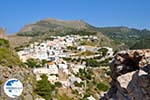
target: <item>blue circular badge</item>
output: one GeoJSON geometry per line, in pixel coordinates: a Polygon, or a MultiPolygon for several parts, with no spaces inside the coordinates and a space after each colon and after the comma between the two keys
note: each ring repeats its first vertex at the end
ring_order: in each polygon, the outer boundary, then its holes
{"type": "Polygon", "coordinates": [[[4,85],[4,91],[8,97],[12,98],[16,98],[20,96],[23,90],[23,86],[22,83],[17,79],[14,78],[7,80],[4,85]]]}

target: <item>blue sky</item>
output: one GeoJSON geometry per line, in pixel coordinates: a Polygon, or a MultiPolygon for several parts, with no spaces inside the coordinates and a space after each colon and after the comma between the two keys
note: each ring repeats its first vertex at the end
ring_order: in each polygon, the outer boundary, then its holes
{"type": "Polygon", "coordinates": [[[110,26],[126,26],[130,27],[143,29],[145,28],[150,29],[150,12],[149,14],[150,8],[150,0],[0,0],[0,27],[4,27],[7,28],[7,32],[10,34],[17,32],[21,29],[24,25],[32,23],[45,18],[53,18],[65,20],[72,20],[81,19],[87,22],[92,25],[99,27],[110,26]]]}

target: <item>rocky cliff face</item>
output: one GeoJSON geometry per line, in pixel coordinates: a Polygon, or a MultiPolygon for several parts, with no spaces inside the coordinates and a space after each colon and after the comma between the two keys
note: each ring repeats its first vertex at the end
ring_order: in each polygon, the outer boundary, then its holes
{"type": "Polygon", "coordinates": [[[4,39],[8,39],[6,33],[6,29],[4,28],[0,28],[0,38],[4,39]]]}
{"type": "Polygon", "coordinates": [[[110,90],[99,100],[150,100],[150,62],[150,50],[148,49],[144,50],[140,50],[124,51],[117,53],[114,58],[110,66],[112,72],[111,75],[112,80],[110,84],[111,86],[110,90]]]}

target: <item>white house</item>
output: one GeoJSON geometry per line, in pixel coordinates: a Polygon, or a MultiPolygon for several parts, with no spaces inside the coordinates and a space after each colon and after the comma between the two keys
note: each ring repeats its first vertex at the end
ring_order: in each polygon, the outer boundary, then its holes
{"type": "Polygon", "coordinates": [[[49,71],[48,74],[58,74],[58,69],[57,65],[53,62],[48,62],[46,65],[49,71]]]}
{"type": "Polygon", "coordinates": [[[35,68],[33,69],[33,73],[35,74],[39,73],[37,74],[48,74],[49,73],[49,69],[45,67],[41,67],[43,68],[35,68]]]}
{"type": "Polygon", "coordinates": [[[83,81],[79,78],[77,76],[76,78],[73,74],[69,77],[70,85],[71,86],[73,87],[74,86],[74,82],[77,81],[79,83],[83,81]]]}
{"type": "Polygon", "coordinates": [[[97,100],[92,96],[86,98],[89,100],[97,100]]]}
{"type": "Polygon", "coordinates": [[[79,72],[79,69],[83,69],[87,66],[82,64],[81,65],[79,64],[71,64],[72,70],[74,74],[75,72],[75,74],[79,72]]]}
{"type": "Polygon", "coordinates": [[[63,63],[59,64],[58,63],[59,69],[67,69],[68,65],[67,67],[67,64],[61,64],[63,63]]]}
{"type": "Polygon", "coordinates": [[[69,81],[67,80],[65,81],[58,81],[62,84],[63,88],[69,87],[70,85],[69,81]]]}
{"type": "Polygon", "coordinates": [[[85,52],[86,50],[87,49],[83,46],[79,46],[78,45],[77,50],[85,52]]]}
{"type": "Polygon", "coordinates": [[[57,76],[55,75],[48,75],[48,79],[51,83],[55,83],[55,82],[59,81],[57,76]]]}
{"type": "Polygon", "coordinates": [[[47,52],[45,51],[39,51],[37,54],[37,58],[41,60],[49,58],[48,57],[47,52]]]}

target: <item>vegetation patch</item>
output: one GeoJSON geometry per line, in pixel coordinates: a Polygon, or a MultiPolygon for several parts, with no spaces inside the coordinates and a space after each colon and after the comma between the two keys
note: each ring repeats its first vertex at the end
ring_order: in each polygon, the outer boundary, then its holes
{"type": "Polygon", "coordinates": [[[103,83],[98,83],[96,87],[98,88],[96,89],[103,91],[107,91],[109,88],[109,86],[103,83]]]}
{"type": "Polygon", "coordinates": [[[48,77],[46,75],[42,75],[41,77],[42,79],[38,81],[37,80],[36,87],[34,90],[35,93],[47,100],[51,100],[52,99],[54,95],[53,94],[55,91],[55,85],[51,84],[48,80],[48,77]]]}
{"type": "Polygon", "coordinates": [[[12,49],[0,47],[0,64],[8,66],[19,65],[22,63],[20,61],[19,58],[16,53],[11,50],[12,49]]]}

